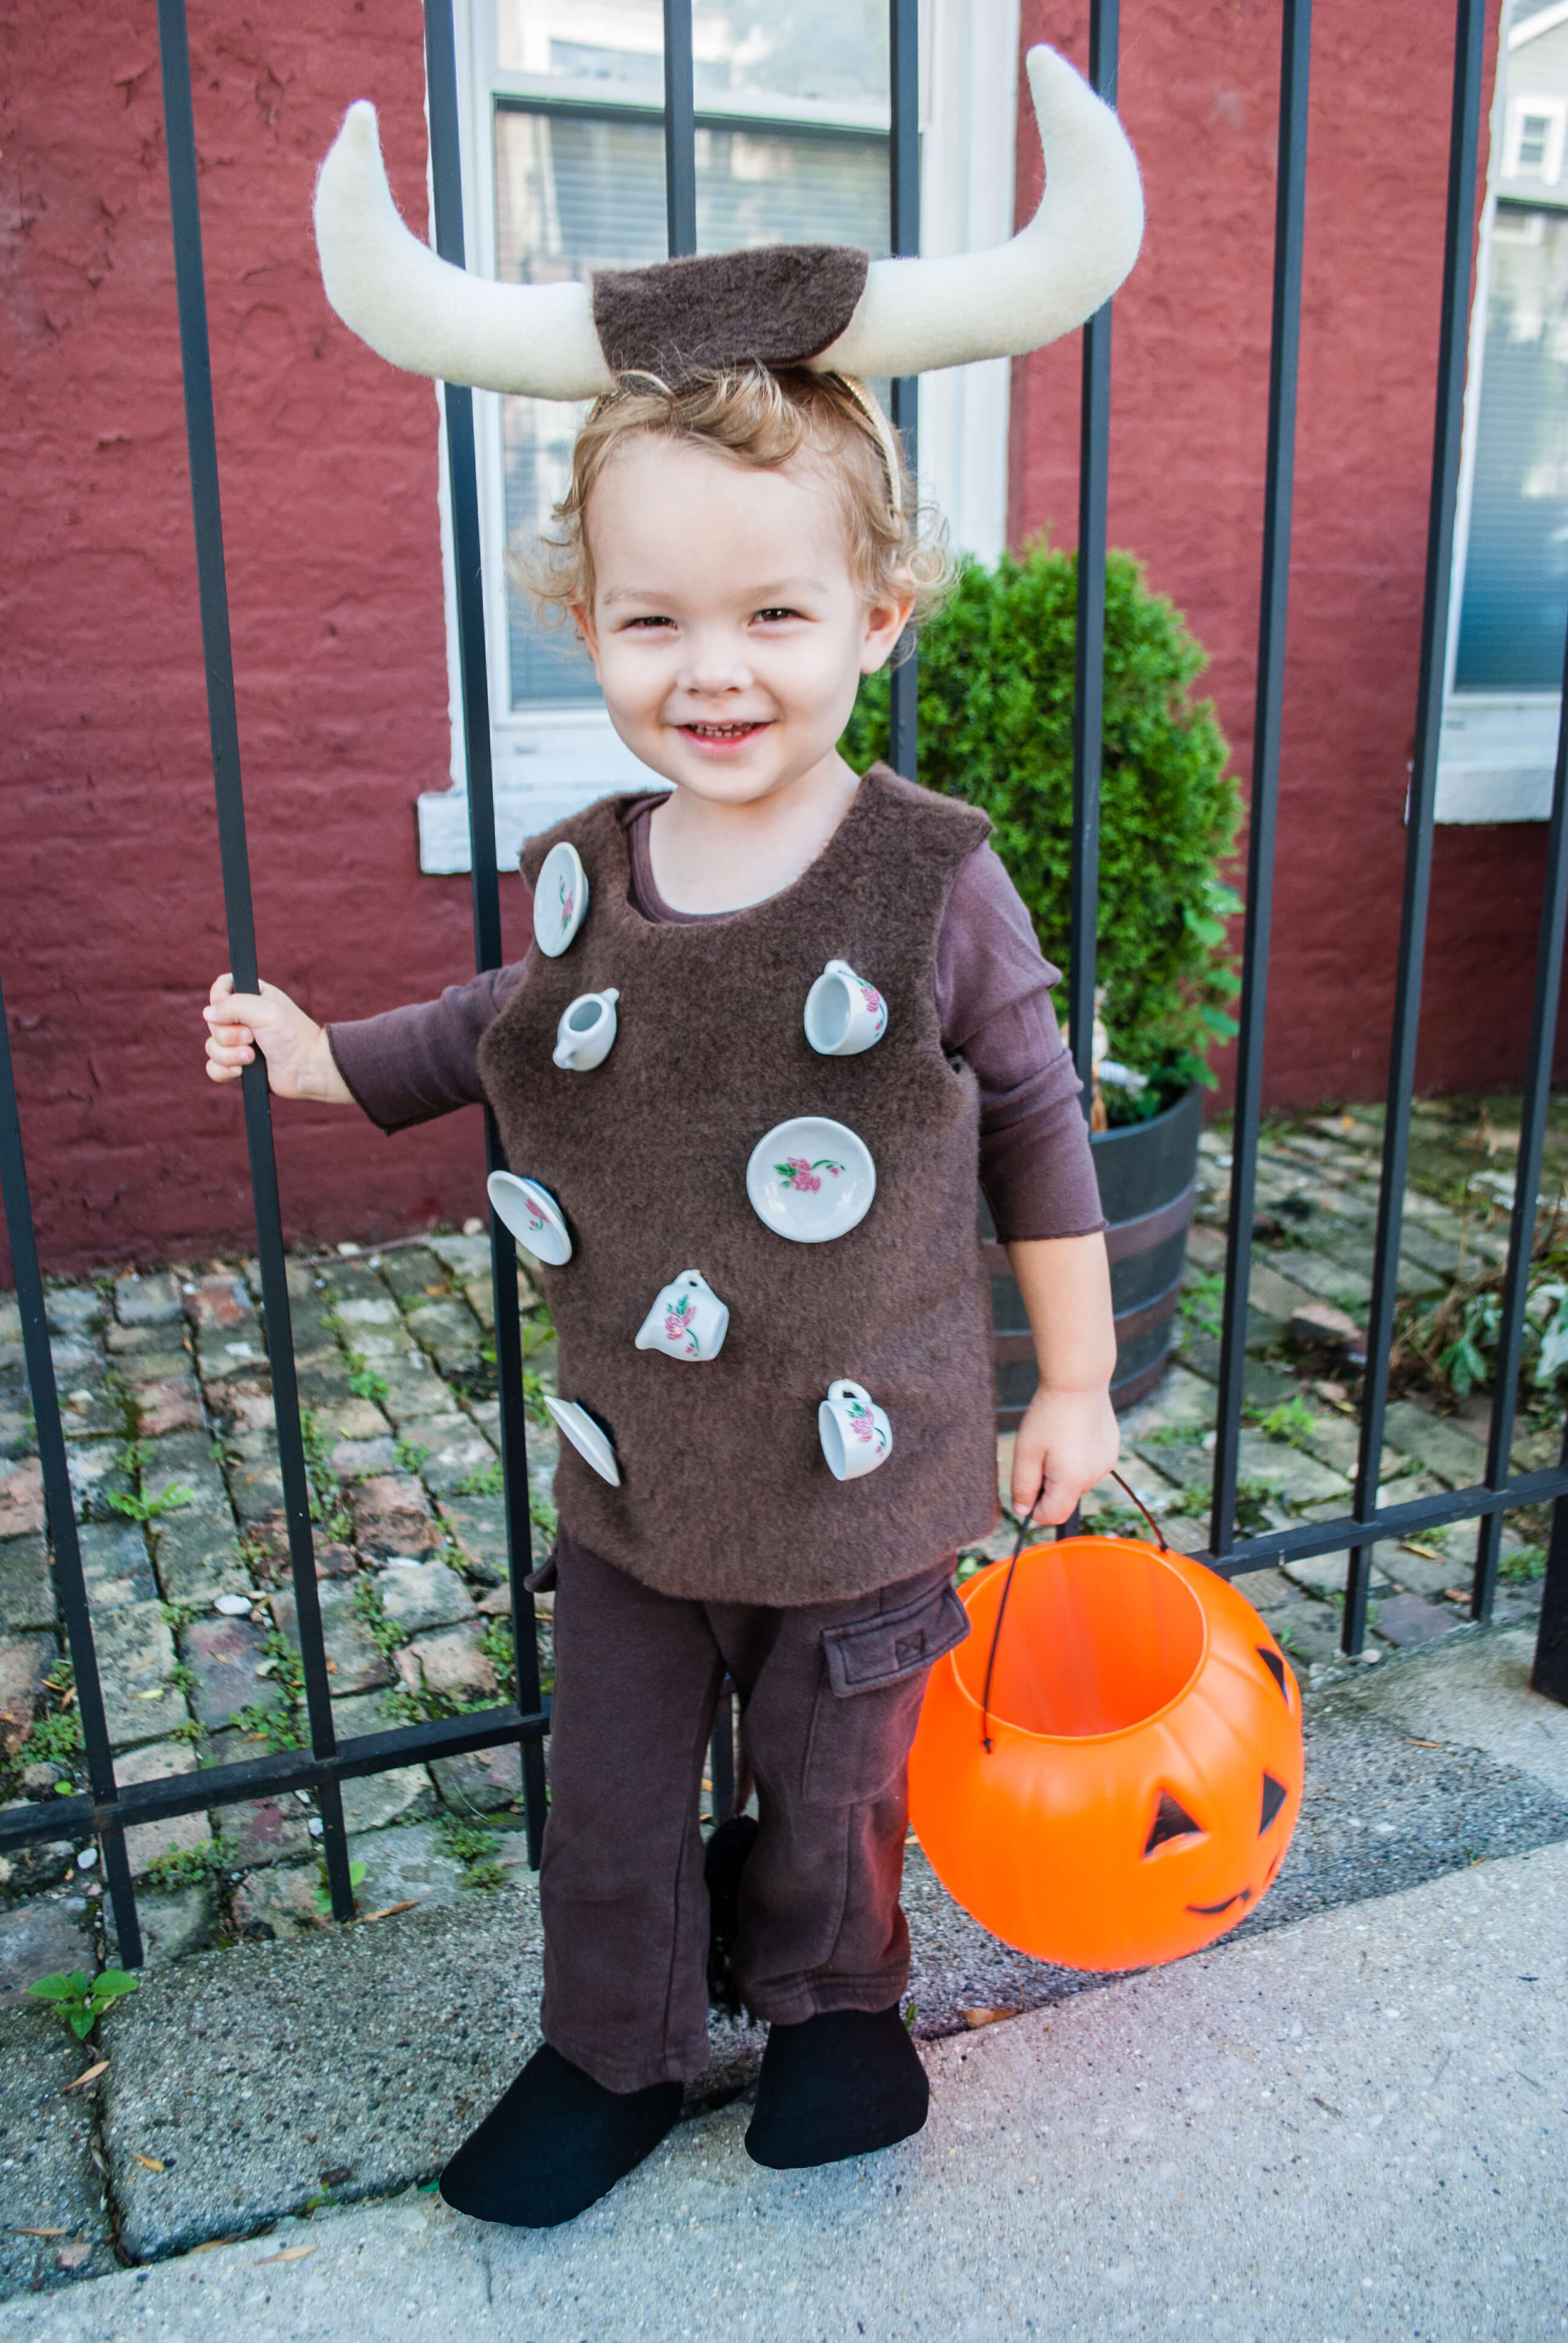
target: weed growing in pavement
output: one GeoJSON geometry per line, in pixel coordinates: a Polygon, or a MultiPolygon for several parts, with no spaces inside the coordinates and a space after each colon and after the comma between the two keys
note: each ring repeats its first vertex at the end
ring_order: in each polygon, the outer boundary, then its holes
{"type": "Polygon", "coordinates": [[[500,1493],[504,1488],[504,1473],[501,1462],[498,1458],[491,1464],[472,1473],[457,1484],[456,1493],[459,1495],[486,1495],[500,1493]]]}
{"type": "Polygon", "coordinates": [[[150,1862],[137,1883],[143,1889],[154,1891],[176,1889],[197,1885],[221,1872],[235,1860],[234,1849],[219,1832],[207,1842],[190,1849],[175,1850],[150,1862]]]}
{"type": "Polygon", "coordinates": [[[1267,1509],[1280,1502],[1279,1492],[1267,1483],[1258,1481],[1241,1480],[1237,1483],[1235,1517],[1235,1527],[1243,1538],[1260,1535],[1271,1525],[1267,1509]]]}
{"type": "Polygon", "coordinates": [[[354,1345],[336,1308],[329,1307],[326,1314],[327,1323],[338,1342],[349,1371],[348,1390],[353,1396],[383,1407],[390,1395],[390,1386],[387,1378],[370,1365],[365,1354],[354,1345]]]}
{"type": "Polygon", "coordinates": [[[309,1509],[311,1519],[326,1526],[331,1538],[340,1542],[350,1539],[353,1526],[351,1517],[344,1503],[342,1487],[330,1463],[333,1443],[316,1410],[303,1406],[300,1411],[300,1423],[309,1489],[309,1509]]]}
{"type": "Polygon", "coordinates": [[[389,1659],[402,1645],[407,1638],[387,1615],[378,1583],[372,1574],[362,1571],[357,1577],[352,1602],[354,1611],[384,1656],[389,1659]]]}
{"type": "Polygon", "coordinates": [[[1545,1550],[1538,1545],[1527,1544],[1503,1555],[1500,1564],[1500,1576],[1510,1584],[1531,1584],[1543,1577],[1546,1564],[1545,1550]]]}
{"type": "Polygon", "coordinates": [[[1184,1331],[1190,1339],[1195,1336],[1219,1340],[1222,1331],[1221,1310],[1224,1290],[1223,1275],[1218,1272],[1192,1273],[1181,1297],[1184,1331]]]}
{"type": "MultiPolygon", "coordinates": [[[[318,1912],[327,1918],[332,1916],[330,1886],[326,1871],[324,1855],[320,1862],[321,1878],[314,1892],[314,1902],[318,1912]]],[[[367,1865],[360,1859],[351,1859],[349,1865],[349,1882],[351,1890],[357,1892],[367,1875],[367,1865]]]]}
{"type": "Polygon", "coordinates": [[[100,2017],[120,1997],[139,1988],[139,1979],[118,1968],[106,1968],[95,1976],[85,1970],[53,1974],[34,1980],[25,1990],[44,2003],[55,2008],[78,2039],[85,2039],[100,2017]]]}
{"type": "Polygon", "coordinates": [[[305,1746],[305,1704],[302,1664],[292,1644],[276,1629],[264,1638],[264,1653],[272,1664],[272,1680],[281,1698],[275,1704],[250,1704],[235,1713],[231,1722],[239,1732],[260,1737],[272,1754],[281,1754],[305,1746]]]}
{"type": "Polygon", "coordinates": [[[394,1451],[395,1460],[401,1472],[417,1476],[433,1452],[429,1448],[399,1437],[395,1443],[394,1451]]]}
{"type": "Polygon", "coordinates": [[[31,1764],[49,1764],[75,1776],[81,1769],[84,1748],[71,1662],[68,1657],[57,1660],[44,1680],[42,1691],[51,1704],[35,1718],[13,1756],[8,1761],[0,1755],[0,1795],[8,1798],[18,1794],[16,1786],[22,1771],[31,1764]]]}
{"type": "Polygon", "coordinates": [[[1242,1408],[1243,1420],[1269,1438],[1283,1440],[1299,1448],[1318,1427],[1319,1418],[1298,1394],[1269,1410],[1248,1405],[1242,1408]]]}
{"type": "Polygon", "coordinates": [[[438,1825],[448,1854],[462,1866],[464,1886],[477,1889],[499,1887],[505,1882],[505,1869],[494,1860],[501,1846],[498,1835],[488,1828],[466,1822],[450,1813],[443,1815],[438,1825]]]}
{"type": "Polygon", "coordinates": [[[515,1650],[510,1620],[496,1619],[487,1623],[480,1636],[478,1648],[494,1668],[501,1697],[508,1702],[514,1699],[516,1689],[515,1650]]]}

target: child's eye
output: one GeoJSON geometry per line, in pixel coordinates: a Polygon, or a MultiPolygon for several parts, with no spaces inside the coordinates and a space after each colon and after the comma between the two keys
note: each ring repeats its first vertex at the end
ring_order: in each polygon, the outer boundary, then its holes
{"type": "Polygon", "coordinates": [[[672,626],[674,621],[667,617],[658,615],[647,615],[636,618],[627,622],[627,630],[640,628],[660,628],[672,626]]]}
{"type": "Polygon", "coordinates": [[[789,619],[798,618],[800,614],[793,608],[785,607],[770,607],[759,611],[754,615],[759,618],[764,620],[789,619]]]}

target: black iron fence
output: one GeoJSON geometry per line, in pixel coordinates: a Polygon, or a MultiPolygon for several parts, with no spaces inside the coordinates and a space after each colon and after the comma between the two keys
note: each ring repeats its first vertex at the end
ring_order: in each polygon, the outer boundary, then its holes
{"type": "MultiPolygon", "coordinates": [[[[1503,1515],[1510,1509],[1554,1502],[1535,1683],[1568,1702],[1568,1440],[1556,1467],[1509,1476],[1568,902],[1568,730],[1560,735],[1486,1476],[1483,1483],[1379,1509],[1377,1466],[1382,1451],[1432,849],[1435,792],[1469,307],[1483,51],[1484,0],[1458,0],[1440,357],[1416,733],[1359,1460],[1352,1512],[1238,1541],[1234,1532],[1261,1109],[1289,568],[1304,205],[1311,0],[1283,0],[1272,334],[1245,937],[1210,1548],[1198,1557],[1226,1576],[1349,1548],[1343,1647],[1363,1644],[1373,1545],[1469,1518],[1478,1523],[1473,1615],[1492,1611],[1503,1515]]],[[[0,1001],[0,1177],[16,1282],[59,1600],[70,1644],[89,1789],[0,1814],[0,1851],[66,1834],[97,1834],[122,1957],[135,1966],[142,1956],[125,1829],[290,1790],[314,1795],[334,1916],[355,1911],[340,1788],[344,1780],[501,1745],[520,1745],[529,1858],[537,1865],[546,1807],[541,1694],[532,1595],[521,1340],[510,1234],[492,1217],[491,1258],[516,1700],[466,1715],[338,1741],[329,1699],[266,1068],[246,1069],[242,1089],[310,1747],[124,1787],[116,1781],[61,1425],[3,1001],[0,1001]]],[[[223,551],[185,0],[159,0],[159,29],[196,548],[230,965],[241,991],[257,978],[223,551]]],[[[1088,1091],[1094,1002],[1111,320],[1109,304],[1083,330],[1070,1014],[1078,1067],[1088,1091]]],[[[500,940],[472,392],[445,386],[467,767],[475,956],[479,970],[500,965],[500,940]]],[[[426,0],[427,82],[437,248],[464,265],[457,68],[451,0],[426,0]]],[[[696,249],[694,91],[690,0],[664,0],[668,240],[672,255],[696,249]]],[[[890,249],[919,248],[918,0],[890,0],[890,249]]],[[[1119,0],[1093,0],[1091,79],[1114,103],[1119,0]]],[[[895,673],[892,757],[911,776],[916,767],[915,663],[895,673]]],[[[714,1742],[716,1812],[732,1791],[727,1712],[714,1742]]],[[[911,446],[916,387],[894,385],[894,419],[911,446]]],[[[487,1163],[502,1163],[494,1118],[487,1117],[487,1163]]]]}

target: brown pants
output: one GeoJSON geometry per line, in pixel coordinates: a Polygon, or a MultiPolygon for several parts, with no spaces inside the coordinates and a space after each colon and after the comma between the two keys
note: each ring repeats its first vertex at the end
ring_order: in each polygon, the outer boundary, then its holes
{"type": "Polygon", "coordinates": [[[822,2011],[891,2007],[908,1983],[910,1937],[899,1900],[907,1822],[906,1763],[930,1664],[967,1634],[967,1617],[952,1589],[950,1555],[913,1577],[849,1601],[790,1609],[673,1599],[642,1585],[562,1533],[556,1553],[555,1645],[558,1672],[549,1747],[551,1800],[539,1881],[545,1938],[544,2036],[558,2051],[616,2092],[695,2076],[708,2061],[708,1908],[698,1799],[719,1693],[727,1671],[739,1688],[746,1752],[757,1783],[760,1831],[743,1878],[733,1971],[749,2009],[764,2020],[795,2024],[822,2011]]]}

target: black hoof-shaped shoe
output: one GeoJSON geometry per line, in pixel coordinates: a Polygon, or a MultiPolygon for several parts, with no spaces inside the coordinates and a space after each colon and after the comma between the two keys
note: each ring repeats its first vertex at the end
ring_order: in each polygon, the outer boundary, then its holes
{"type": "Polygon", "coordinates": [[[629,2094],[614,2094],[547,2045],[536,2052],[496,2107],[457,2150],[441,2175],[439,2192],[448,2206],[483,2220],[531,2228],[550,2227],[573,2218],[602,2197],[657,2147],[680,2115],[684,2088],[679,2082],[660,2083],[629,2094]]]}
{"type": "Polygon", "coordinates": [[[886,2148],[920,2130],[927,2118],[930,2093],[926,2073],[898,2007],[876,2013],[827,2012],[798,2025],[772,2025],[764,2055],[754,2116],[744,2141],[753,2161],[778,2169],[815,2167],[886,2148]]]}

